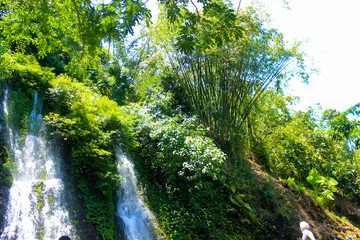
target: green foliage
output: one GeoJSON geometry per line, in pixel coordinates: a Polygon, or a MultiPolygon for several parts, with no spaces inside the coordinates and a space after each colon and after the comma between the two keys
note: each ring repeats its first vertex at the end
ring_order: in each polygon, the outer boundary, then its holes
{"type": "Polygon", "coordinates": [[[359,155],[359,139],[360,134],[359,129],[359,104],[357,104],[343,112],[339,112],[332,109],[328,109],[324,111],[321,121],[321,129],[339,146],[344,149],[344,157],[342,161],[334,161],[331,167],[334,169],[333,176],[339,182],[338,187],[342,190],[344,195],[358,203],[360,202],[359,182],[360,171],[360,167],[358,163],[359,155]]]}
{"type": "Polygon", "coordinates": [[[44,186],[44,182],[42,181],[38,182],[34,187],[34,192],[36,193],[37,201],[36,210],[40,213],[42,209],[43,208],[45,203],[44,202],[44,197],[42,193],[44,186]]]}
{"type": "Polygon", "coordinates": [[[300,192],[305,192],[306,190],[306,188],[300,184],[297,184],[294,178],[289,177],[289,178],[285,180],[280,178],[281,181],[287,182],[290,187],[292,187],[296,189],[300,192]]]}
{"type": "Polygon", "coordinates": [[[187,118],[184,116],[165,117],[168,113],[170,115],[169,109],[170,105],[167,96],[163,96],[157,91],[150,93],[145,106],[150,108],[145,114],[140,107],[135,114],[143,120],[141,120],[143,129],[148,124],[152,129],[149,135],[153,141],[158,142],[157,149],[160,162],[153,163],[155,168],[168,168],[164,172],[175,173],[185,180],[196,180],[204,174],[216,180],[221,174],[221,166],[225,159],[225,154],[219,149],[216,146],[210,138],[206,137],[206,130],[199,124],[195,118],[187,118]],[[159,119],[153,119],[154,116],[163,116],[159,119]],[[155,120],[153,123],[151,120],[155,120]]]}
{"type": "Polygon", "coordinates": [[[41,67],[34,56],[15,52],[8,52],[1,57],[1,61],[4,61],[4,66],[6,70],[6,79],[12,84],[11,86],[15,89],[21,88],[25,91],[29,89],[33,91],[45,91],[49,86],[49,82],[55,75],[51,72],[52,68],[45,68],[41,67]]]}
{"type": "Polygon", "coordinates": [[[118,102],[123,103],[126,98],[126,102],[135,102],[144,98],[148,91],[152,91],[153,88],[158,88],[160,85],[162,76],[164,75],[164,71],[163,67],[165,64],[162,56],[157,49],[156,45],[152,43],[151,34],[147,28],[142,28],[140,31],[139,36],[134,39],[127,39],[117,44],[117,52],[116,56],[122,64],[113,63],[110,67],[110,73],[116,80],[116,84],[114,84],[114,97],[118,102]]]}
{"type": "MultiPolygon", "coordinates": [[[[303,60],[297,44],[290,47],[284,39],[282,34],[274,29],[268,29],[264,27],[264,21],[255,11],[251,9],[242,13],[234,19],[243,30],[242,37],[238,39],[233,36],[227,36],[228,41],[210,48],[202,46],[207,43],[194,44],[194,50],[185,54],[173,47],[164,46],[164,50],[168,56],[172,69],[171,75],[176,79],[175,85],[182,85],[183,94],[190,104],[194,112],[205,127],[210,129],[211,135],[224,151],[230,154],[230,160],[237,159],[240,163],[240,146],[245,143],[242,135],[244,131],[244,126],[249,115],[262,94],[271,83],[282,80],[288,74],[287,67],[292,63],[296,63],[298,68],[294,71],[301,71],[303,60]]],[[[225,22],[231,16],[225,17],[225,21],[211,21],[216,17],[206,15],[206,13],[214,14],[215,5],[211,10],[204,9],[204,19],[206,26],[200,24],[196,34],[205,39],[209,31],[214,31],[215,40],[220,43],[223,36],[215,30],[227,28],[218,26],[214,22],[225,22]]],[[[156,27],[170,33],[165,35],[156,36],[171,44],[177,36],[172,32],[178,26],[161,26],[167,22],[160,21],[156,27]]],[[[224,18],[220,13],[218,16],[224,18]]]]}
{"type": "MultiPolygon", "coordinates": [[[[150,202],[167,234],[171,239],[252,239],[251,233],[257,226],[258,215],[255,210],[256,198],[249,185],[237,175],[242,171],[229,163],[229,159],[209,136],[230,142],[234,140],[233,148],[238,146],[243,130],[239,110],[247,116],[253,103],[262,91],[260,77],[271,72],[271,68],[282,69],[281,63],[285,64],[289,55],[301,58],[296,49],[287,49],[281,35],[275,31],[265,29],[255,13],[236,16],[230,6],[219,1],[201,1],[203,8],[195,13],[186,8],[187,1],[162,1],[173,25],[163,27],[171,30],[162,32],[167,38],[160,46],[166,45],[171,61],[165,60],[164,55],[149,37],[141,39],[143,46],[134,50],[135,45],[123,56],[119,53],[112,57],[113,44],[121,51],[124,37],[133,33],[132,26],[150,15],[143,2],[137,0],[113,1],[96,5],[89,0],[19,1],[5,1],[2,5],[0,27],[1,48],[6,47],[9,52],[2,57],[0,74],[10,81],[16,90],[12,92],[10,109],[15,113],[15,105],[26,117],[31,109],[34,92],[38,91],[45,100],[48,114],[45,118],[54,133],[62,138],[64,147],[71,156],[67,159],[81,193],[89,222],[93,223],[104,239],[113,239],[115,234],[114,217],[114,192],[119,185],[113,148],[120,142],[135,156],[134,160],[146,187],[150,202]],[[171,96],[153,87],[159,87],[164,76],[176,79],[176,85],[183,85],[184,78],[175,74],[168,76],[170,62],[174,71],[180,66],[190,74],[193,84],[188,87],[201,86],[191,99],[190,90],[182,93],[195,108],[198,117],[189,117],[172,109],[174,102],[171,96]],[[200,72],[209,74],[197,84],[197,72],[191,72],[199,66],[200,72]],[[236,65],[244,67],[251,65],[238,80],[236,65]],[[140,99],[144,102],[119,108],[118,104],[124,104],[140,99]],[[39,58],[40,65],[33,57],[16,52],[26,52],[39,58]],[[248,95],[238,90],[251,89],[248,95]],[[204,60],[198,66],[189,64],[204,60]],[[103,44],[109,47],[108,52],[102,48],[103,44]],[[273,60],[260,65],[255,63],[273,60]],[[228,65],[232,70],[226,75],[228,65]],[[251,79],[245,79],[245,75],[251,75],[251,79]],[[231,91],[222,93],[223,88],[231,91]],[[239,92],[242,97],[235,97],[239,92]]],[[[15,114],[12,121],[22,129],[27,129],[28,120],[15,114]]],[[[273,192],[269,190],[263,197],[270,204],[274,197],[273,192]]],[[[44,199],[36,206],[41,209],[44,199]]],[[[38,229],[39,237],[42,230],[38,229]]]]}
{"type": "Polygon", "coordinates": [[[130,77],[123,74],[121,70],[121,66],[117,63],[113,63],[110,67],[109,72],[110,75],[114,77],[114,83],[111,88],[112,88],[112,96],[115,101],[120,105],[124,105],[127,101],[127,97],[131,91],[130,84],[130,77]]]}
{"type": "Polygon", "coordinates": [[[161,2],[164,7],[166,17],[172,25],[175,21],[178,26],[176,29],[177,35],[174,44],[178,51],[187,54],[191,54],[196,49],[200,48],[204,50],[210,49],[214,47],[220,47],[232,41],[237,40],[242,36],[242,27],[238,24],[236,15],[231,6],[219,1],[198,1],[204,6],[200,13],[193,1],[175,1],[161,0],[161,2]],[[190,3],[195,7],[196,12],[190,11],[187,7],[190,3]]]}
{"type": "MultiPolygon", "coordinates": [[[[44,182],[42,181],[40,181],[33,186],[33,191],[36,197],[36,208],[37,214],[41,215],[41,212],[43,208],[45,205],[45,201],[43,192],[44,186],[44,182]]],[[[44,226],[41,224],[40,224],[36,226],[36,237],[41,240],[43,239],[44,235],[44,226]]]]}
{"type": "Polygon", "coordinates": [[[333,139],[338,140],[344,140],[348,142],[352,147],[357,148],[356,144],[357,144],[359,132],[358,130],[359,126],[359,122],[357,119],[360,113],[359,110],[359,104],[354,106],[341,113],[336,111],[337,110],[329,109],[325,110],[322,117],[322,123],[324,127],[332,137],[333,139]]]}
{"type": "Polygon", "coordinates": [[[203,126],[199,125],[195,117],[187,117],[178,112],[171,110],[171,97],[159,91],[148,92],[145,102],[127,107],[137,116],[135,129],[138,137],[139,146],[131,151],[135,154],[133,159],[141,180],[145,182],[150,207],[154,212],[169,239],[239,239],[244,230],[243,223],[247,225],[246,229],[251,228],[251,224],[256,218],[254,211],[251,206],[252,195],[245,193],[240,186],[235,193],[227,186],[226,156],[213,142],[207,135],[208,131],[203,126]]]}
{"type": "Polygon", "coordinates": [[[7,148],[4,146],[3,145],[0,151],[0,167],[1,165],[0,172],[0,176],[2,176],[2,180],[0,182],[6,186],[10,187],[12,185],[13,181],[12,172],[12,168],[9,154],[7,148]]]}
{"type": "Polygon", "coordinates": [[[143,2],[136,0],[127,0],[120,3],[121,2],[116,1],[112,1],[108,4],[99,4],[99,11],[104,17],[99,25],[101,30],[104,31],[104,35],[115,39],[120,37],[124,37],[128,34],[134,34],[133,27],[137,24],[142,20],[149,20],[150,16],[150,11],[148,10],[143,2]]]}
{"type": "Polygon", "coordinates": [[[313,168],[320,169],[325,176],[330,176],[334,174],[334,166],[341,162],[349,156],[348,151],[338,144],[329,136],[317,127],[317,122],[314,116],[314,111],[310,110],[307,112],[299,112],[291,113],[289,106],[293,100],[284,96],[280,93],[276,94],[272,91],[268,91],[264,96],[261,102],[257,105],[255,114],[251,118],[251,125],[252,137],[251,141],[263,147],[263,154],[267,156],[269,168],[273,171],[280,177],[285,179],[289,178],[293,178],[301,184],[306,185],[308,184],[306,180],[308,174],[313,168]]]}
{"type": "Polygon", "coordinates": [[[28,133],[29,127],[29,116],[33,106],[34,96],[35,92],[42,92],[42,96],[46,94],[50,79],[54,78],[54,75],[49,68],[42,68],[38,63],[35,57],[30,55],[25,55],[21,53],[9,52],[0,57],[6,63],[5,67],[6,81],[9,88],[8,110],[9,112],[7,121],[13,128],[13,129],[19,133],[18,142],[20,147],[22,147],[24,143],[26,134],[28,133]]]}
{"type": "Polygon", "coordinates": [[[3,82],[4,78],[5,69],[8,64],[8,62],[7,64],[2,56],[5,54],[6,51],[6,48],[1,44],[3,41],[3,39],[0,34],[0,61],[1,59],[0,64],[0,85],[3,82]]]}
{"type": "MultiPolygon", "coordinates": [[[[356,199],[357,193],[355,179],[357,175],[352,162],[352,155],[346,143],[346,138],[342,134],[347,127],[343,128],[340,126],[346,126],[350,125],[350,120],[342,121],[336,118],[340,115],[332,111],[326,111],[321,122],[317,121],[314,115],[314,110],[311,109],[307,112],[295,112],[291,113],[289,106],[293,100],[286,97],[280,92],[275,94],[270,90],[255,109],[262,114],[256,115],[252,115],[251,121],[250,132],[252,136],[251,141],[263,147],[264,153],[268,160],[269,168],[279,176],[286,179],[289,185],[300,191],[304,191],[311,186],[312,190],[308,190],[312,197],[323,206],[327,205],[329,201],[334,199],[334,192],[338,191],[335,185],[351,196],[356,199]],[[341,122],[345,124],[338,124],[341,122]]],[[[258,146],[254,144],[253,148],[258,146]]],[[[264,164],[262,161],[257,162],[264,164]]]]}
{"type": "Polygon", "coordinates": [[[251,224],[256,218],[255,214],[255,210],[251,208],[250,204],[247,202],[250,202],[256,198],[255,196],[249,194],[239,193],[239,192],[235,185],[231,185],[231,190],[232,192],[229,197],[230,201],[241,209],[241,211],[235,211],[239,218],[242,223],[244,223],[251,224]]]}
{"type": "MultiPolygon", "coordinates": [[[[266,91],[273,82],[278,87],[287,77],[297,73],[307,81],[302,54],[297,43],[290,45],[277,30],[266,28],[266,20],[251,8],[238,14],[225,2],[200,0],[201,9],[197,9],[193,1],[161,0],[164,14],[149,32],[142,32],[141,37],[128,44],[124,38],[133,32],[133,27],[142,20],[149,18],[149,13],[143,2],[137,0],[113,1],[97,4],[87,0],[21,1],[4,0],[0,7],[0,84],[7,82],[15,90],[10,93],[9,120],[20,133],[20,145],[28,130],[28,117],[36,90],[44,98],[49,112],[45,118],[55,134],[61,137],[71,156],[67,160],[80,190],[89,222],[93,223],[104,239],[113,239],[115,234],[114,217],[114,192],[120,184],[113,149],[120,142],[132,155],[141,180],[145,184],[149,205],[154,211],[169,239],[249,239],[267,237],[280,231],[274,224],[275,217],[256,210],[261,206],[267,211],[277,210],[286,220],[290,215],[286,208],[276,209],[276,201],[280,194],[270,187],[259,187],[240,161],[248,157],[247,144],[256,160],[300,191],[304,191],[306,186],[312,186],[314,190],[309,192],[321,203],[326,203],[334,197],[336,181],[344,194],[359,199],[359,164],[357,160],[360,154],[358,122],[350,119],[350,115],[359,116],[358,105],[345,113],[328,111],[320,127],[312,110],[305,112],[292,112],[288,105],[294,102],[294,98],[283,96],[282,92],[266,91]],[[189,117],[171,107],[178,104],[186,104],[186,109],[197,117],[189,117]],[[175,93],[176,99],[161,90],[160,85],[175,93]],[[195,7],[194,11],[189,11],[189,3],[195,7]],[[124,105],[141,99],[142,102],[124,105]]],[[[10,158],[2,158],[1,169],[2,183],[10,185],[12,181],[10,158]]],[[[38,199],[38,211],[44,206],[44,199],[38,199]]],[[[42,188],[40,184],[36,190],[41,197],[42,188]]],[[[43,229],[38,228],[38,236],[43,237],[43,229]]]]}
{"type": "Polygon", "coordinates": [[[338,183],[336,180],[330,177],[325,177],[320,174],[316,169],[312,169],[310,172],[308,178],[307,176],[307,181],[311,184],[314,190],[309,192],[317,201],[323,205],[324,205],[330,200],[334,200],[334,192],[338,192],[339,191],[335,188],[338,183]]]}
{"type": "Polygon", "coordinates": [[[86,220],[94,224],[95,224],[97,231],[102,235],[103,239],[114,239],[115,230],[114,227],[114,217],[113,215],[115,210],[113,204],[113,199],[112,192],[108,192],[107,194],[102,195],[94,194],[86,179],[78,176],[78,186],[82,193],[81,197],[84,201],[85,205],[86,216],[86,220]]]}
{"type": "Polygon", "coordinates": [[[32,107],[32,101],[33,93],[30,89],[26,92],[19,91],[17,92],[13,91],[11,94],[9,104],[9,109],[8,122],[13,126],[15,130],[19,132],[19,136],[18,141],[20,147],[24,146],[26,134],[28,133],[29,125],[29,121],[28,117],[31,111],[32,107]]]}
{"type": "Polygon", "coordinates": [[[3,176],[2,182],[4,185],[10,187],[12,185],[13,181],[11,166],[10,162],[9,162],[2,164],[2,170],[1,168],[2,173],[6,176],[4,178],[3,176]]]}
{"type": "Polygon", "coordinates": [[[87,52],[94,53],[104,40],[110,42],[115,39],[122,38],[129,34],[133,33],[132,29],[140,20],[149,18],[149,12],[141,1],[133,0],[119,2],[117,1],[112,1],[107,4],[101,4],[95,5],[91,1],[83,0],[69,0],[61,1],[57,0],[49,2],[43,1],[34,2],[30,1],[12,1],[6,0],[2,6],[5,10],[0,22],[0,28],[6,44],[11,46],[17,51],[23,51],[29,46],[36,46],[39,56],[44,56],[54,51],[58,50],[66,52],[72,55],[73,50],[81,51],[83,55],[87,52]]]}
{"type": "Polygon", "coordinates": [[[116,168],[116,160],[113,154],[113,150],[117,141],[123,141],[130,145],[135,143],[131,137],[131,132],[123,125],[123,121],[131,123],[131,116],[125,114],[114,101],[110,100],[105,96],[101,96],[85,85],[65,75],[60,75],[51,81],[52,86],[49,90],[51,102],[51,108],[55,110],[43,118],[56,129],[54,133],[63,138],[72,148],[72,156],[70,160],[71,172],[76,178],[85,203],[88,220],[95,224],[98,231],[103,235],[105,239],[111,239],[115,232],[114,225],[114,207],[113,197],[114,191],[118,188],[120,180],[116,168]]]}
{"type": "MultiPolygon", "coordinates": [[[[24,145],[26,136],[29,131],[29,116],[33,106],[34,96],[35,92],[42,92],[42,94],[46,94],[47,89],[49,85],[49,82],[54,76],[50,68],[42,68],[39,64],[34,56],[13,52],[8,52],[1,56],[1,61],[4,71],[1,77],[1,81],[8,90],[8,101],[7,103],[8,113],[5,117],[10,126],[18,133],[18,137],[17,142],[21,148],[24,145]]],[[[12,184],[11,167],[10,159],[3,163],[2,170],[5,174],[4,180],[5,184],[9,186],[12,184]]]]}
{"type": "MultiPolygon", "coordinates": [[[[108,73],[110,62],[118,62],[117,58],[113,59],[110,53],[110,47],[114,43],[121,41],[128,35],[134,33],[133,27],[141,21],[150,19],[150,13],[143,2],[137,0],[113,1],[96,4],[87,0],[69,0],[61,1],[57,0],[49,2],[41,1],[34,3],[30,1],[7,1],[2,2],[2,16],[0,20],[0,33],[1,47],[0,51],[26,52],[32,54],[38,58],[42,66],[53,67],[56,74],[67,73],[78,80],[83,81],[103,95],[123,101],[125,93],[124,88],[120,85],[124,79],[123,76],[114,75],[114,71],[108,73]],[[110,46],[108,52],[103,47],[104,43],[110,46]]],[[[0,76],[4,73],[7,67],[13,63],[2,61],[8,59],[2,59],[0,69],[0,76]]]]}
{"type": "MultiPolygon", "coordinates": [[[[208,175],[215,179],[219,176],[221,176],[221,164],[225,159],[225,154],[218,149],[217,149],[212,140],[206,137],[203,129],[196,124],[196,119],[183,119],[181,123],[177,122],[173,119],[166,119],[159,122],[156,131],[152,132],[150,135],[153,139],[159,141],[158,147],[159,145],[158,151],[162,152],[163,158],[166,159],[168,168],[170,172],[175,172],[189,180],[196,180],[202,176],[203,174],[208,175]]],[[[164,165],[161,162],[160,165],[164,165]]]]}

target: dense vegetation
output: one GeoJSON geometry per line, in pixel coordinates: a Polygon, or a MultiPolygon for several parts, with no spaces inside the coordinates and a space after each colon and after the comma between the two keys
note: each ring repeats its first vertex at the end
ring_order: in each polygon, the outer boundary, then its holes
{"type": "MultiPolygon", "coordinates": [[[[66,161],[77,184],[88,221],[95,226],[102,239],[117,239],[115,220],[115,192],[121,183],[116,168],[115,148],[118,144],[131,156],[144,189],[148,204],[154,213],[166,239],[287,239],[292,236],[291,228],[294,222],[292,209],[280,206],[285,200],[271,182],[260,182],[252,172],[250,166],[254,161],[283,182],[295,188],[301,194],[306,191],[325,211],[333,211],[332,202],[338,194],[359,205],[359,132],[358,127],[359,105],[341,113],[330,109],[325,111],[321,119],[317,119],[313,108],[306,112],[294,112],[290,106],[298,99],[283,94],[282,85],[296,75],[308,80],[304,59],[299,44],[286,42],[284,36],[275,29],[268,28],[267,19],[258,9],[250,8],[235,12],[228,3],[220,1],[199,1],[200,8],[190,11],[188,7],[193,1],[160,1],[161,12],[156,23],[150,23],[150,12],[142,1],[130,0],[96,4],[87,0],[22,1],[6,0],[1,3],[0,19],[0,82],[2,89],[11,88],[11,119],[7,119],[19,133],[19,145],[29,129],[29,119],[34,93],[38,92],[45,101],[44,111],[49,133],[62,139],[64,149],[70,153],[66,161]],[[127,38],[134,30],[136,23],[143,27],[137,38],[127,38]]],[[[11,163],[3,139],[0,141],[1,185],[11,185],[11,163]]]]}

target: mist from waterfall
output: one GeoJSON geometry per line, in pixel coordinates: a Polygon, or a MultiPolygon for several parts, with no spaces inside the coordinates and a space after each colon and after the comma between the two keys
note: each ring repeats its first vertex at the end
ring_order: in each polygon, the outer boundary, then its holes
{"type": "MultiPolygon", "coordinates": [[[[20,149],[18,142],[18,135],[13,129],[9,129],[9,139],[14,167],[13,175],[14,179],[13,184],[10,189],[9,201],[5,221],[5,227],[0,239],[5,240],[27,240],[31,239],[54,240],[58,239],[61,235],[68,235],[75,239],[76,233],[70,219],[69,214],[65,206],[66,198],[64,192],[63,175],[60,168],[61,160],[55,146],[46,142],[44,136],[42,116],[41,112],[42,104],[37,93],[34,96],[33,108],[29,117],[29,122],[30,128],[29,133],[25,138],[24,146],[20,149]]],[[[3,104],[2,105],[4,114],[8,120],[8,91],[5,91],[3,104]]]]}
{"type": "Polygon", "coordinates": [[[151,213],[142,200],[141,197],[136,177],[134,170],[134,166],[132,163],[120,148],[116,148],[116,155],[118,162],[118,171],[122,178],[122,186],[119,192],[119,199],[118,204],[117,215],[122,219],[125,236],[126,240],[153,240],[157,239],[156,235],[154,231],[154,222],[151,213]]]}

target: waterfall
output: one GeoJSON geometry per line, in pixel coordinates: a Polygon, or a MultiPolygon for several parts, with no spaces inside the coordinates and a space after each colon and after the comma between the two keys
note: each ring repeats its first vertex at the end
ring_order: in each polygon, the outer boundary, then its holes
{"type": "Polygon", "coordinates": [[[3,114],[5,117],[6,129],[8,131],[9,137],[10,148],[13,149],[14,149],[14,144],[13,139],[14,139],[12,130],[9,126],[9,124],[7,120],[6,120],[9,116],[9,112],[8,109],[7,104],[9,97],[9,92],[7,88],[4,91],[4,99],[2,103],[2,108],[3,114]]]}
{"type": "Polygon", "coordinates": [[[125,236],[127,240],[153,240],[157,239],[154,230],[154,224],[152,220],[151,212],[149,210],[144,204],[140,196],[140,193],[134,170],[134,166],[119,147],[116,151],[116,155],[118,162],[118,169],[119,173],[122,177],[122,185],[119,191],[119,200],[118,204],[117,215],[122,219],[124,230],[125,236]]]}
{"type": "MultiPolygon", "coordinates": [[[[72,224],[65,204],[66,200],[64,192],[64,185],[60,168],[61,160],[58,156],[54,146],[49,147],[41,133],[43,128],[41,109],[41,101],[37,93],[34,96],[34,101],[33,108],[29,117],[29,122],[30,128],[29,133],[25,138],[24,146],[20,149],[17,143],[17,134],[13,135],[13,130],[9,129],[11,150],[15,167],[13,175],[14,179],[13,184],[10,189],[9,201],[6,214],[4,230],[0,237],[3,240],[30,240],[28,239],[56,240],[63,235],[69,235],[74,240],[77,234],[72,224]]],[[[2,107],[7,120],[9,112],[7,106],[8,94],[6,90],[2,107]]]]}

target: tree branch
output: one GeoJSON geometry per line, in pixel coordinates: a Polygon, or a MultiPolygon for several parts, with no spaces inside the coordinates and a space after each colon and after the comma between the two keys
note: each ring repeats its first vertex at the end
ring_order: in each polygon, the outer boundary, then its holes
{"type": "Polygon", "coordinates": [[[85,40],[83,31],[82,26],[81,20],[80,18],[80,14],[77,7],[75,0],[72,0],[72,2],[74,5],[77,16],[79,27],[80,34],[82,38],[82,57],[84,53],[85,40]]]}
{"type": "Polygon", "coordinates": [[[238,6],[236,14],[237,16],[239,11],[240,10],[241,0],[240,0],[238,6]]]}
{"type": "Polygon", "coordinates": [[[190,0],[192,4],[195,8],[198,16],[200,16],[199,12],[197,7],[192,0],[190,0]]]}

